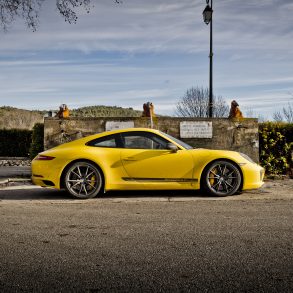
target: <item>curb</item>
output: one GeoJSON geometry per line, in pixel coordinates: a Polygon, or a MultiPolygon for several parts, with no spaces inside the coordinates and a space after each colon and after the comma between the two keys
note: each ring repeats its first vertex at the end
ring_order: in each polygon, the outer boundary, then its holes
{"type": "Polygon", "coordinates": [[[7,186],[11,183],[32,183],[32,180],[28,178],[7,178],[9,179],[0,180],[0,187],[7,186]]]}

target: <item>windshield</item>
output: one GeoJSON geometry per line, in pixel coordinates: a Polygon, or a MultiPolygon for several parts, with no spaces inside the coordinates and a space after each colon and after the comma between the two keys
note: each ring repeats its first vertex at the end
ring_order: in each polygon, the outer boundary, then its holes
{"type": "Polygon", "coordinates": [[[188,150],[191,149],[193,149],[193,147],[182,141],[170,135],[160,131],[162,134],[174,141],[178,144],[184,148],[188,150]]]}

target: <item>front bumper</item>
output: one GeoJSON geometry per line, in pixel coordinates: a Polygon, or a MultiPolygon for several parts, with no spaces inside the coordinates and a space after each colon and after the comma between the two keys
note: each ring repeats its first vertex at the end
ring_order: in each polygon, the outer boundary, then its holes
{"type": "Polygon", "coordinates": [[[260,188],[264,183],[264,179],[265,169],[262,167],[256,164],[250,163],[252,164],[246,164],[245,166],[241,166],[241,167],[243,174],[244,179],[243,186],[243,190],[254,189],[260,188]]]}

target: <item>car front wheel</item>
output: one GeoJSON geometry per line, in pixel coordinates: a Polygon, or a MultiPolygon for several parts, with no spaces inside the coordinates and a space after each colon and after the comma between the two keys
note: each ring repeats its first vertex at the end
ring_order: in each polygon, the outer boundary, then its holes
{"type": "Polygon", "coordinates": [[[208,194],[214,196],[227,196],[235,194],[239,189],[241,185],[242,181],[241,174],[237,166],[233,163],[228,161],[222,160],[217,160],[212,163],[206,167],[203,173],[201,183],[202,190],[208,194]]]}
{"type": "Polygon", "coordinates": [[[97,167],[90,162],[80,161],[75,163],[69,167],[65,174],[64,180],[64,184],[68,192],[75,197],[83,199],[93,198],[99,194],[101,190],[103,185],[103,181],[101,173],[97,167]]]}

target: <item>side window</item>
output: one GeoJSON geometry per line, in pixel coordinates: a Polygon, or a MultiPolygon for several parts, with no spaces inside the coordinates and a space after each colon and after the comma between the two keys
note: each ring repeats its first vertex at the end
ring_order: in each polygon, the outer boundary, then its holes
{"type": "Polygon", "coordinates": [[[121,143],[120,142],[119,136],[115,135],[108,135],[110,136],[106,136],[99,138],[98,138],[87,143],[86,145],[91,146],[97,147],[114,148],[120,147],[121,143]]]}
{"type": "Polygon", "coordinates": [[[125,148],[134,149],[150,149],[152,148],[151,144],[152,142],[149,138],[138,135],[133,135],[131,136],[125,136],[124,146],[125,148]]]}
{"type": "Polygon", "coordinates": [[[168,141],[161,137],[155,134],[148,132],[131,132],[129,133],[124,133],[122,134],[122,138],[124,143],[124,147],[130,149],[167,149],[167,145],[168,141]]]}

